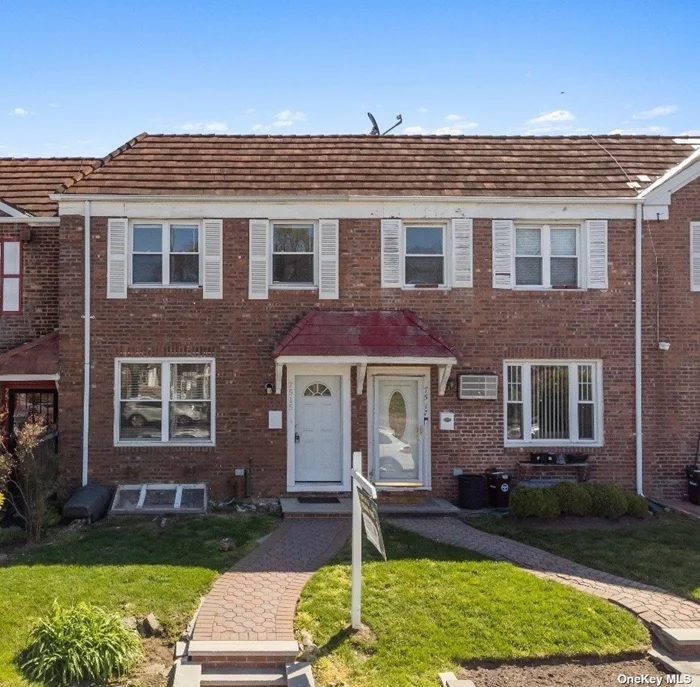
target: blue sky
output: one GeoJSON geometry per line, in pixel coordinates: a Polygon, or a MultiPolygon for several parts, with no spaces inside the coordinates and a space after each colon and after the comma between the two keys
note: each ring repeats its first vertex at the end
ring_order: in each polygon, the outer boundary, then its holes
{"type": "Polygon", "coordinates": [[[243,2],[203,0],[66,0],[0,0],[0,156],[104,155],[138,133],[368,133],[367,111],[373,112],[384,130],[402,113],[404,121],[397,133],[464,133],[473,134],[700,133],[700,89],[696,88],[700,63],[696,33],[700,12],[698,0],[457,0],[453,2],[406,0],[399,2],[272,0],[243,2]]]}

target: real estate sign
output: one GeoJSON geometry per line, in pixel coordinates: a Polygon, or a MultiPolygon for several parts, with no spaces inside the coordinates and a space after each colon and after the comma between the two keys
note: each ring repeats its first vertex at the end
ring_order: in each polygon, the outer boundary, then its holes
{"type": "Polygon", "coordinates": [[[387,559],[381,528],[376,501],[366,492],[362,489],[358,489],[358,493],[363,519],[365,533],[368,539],[374,546],[386,561],[387,559]]]}

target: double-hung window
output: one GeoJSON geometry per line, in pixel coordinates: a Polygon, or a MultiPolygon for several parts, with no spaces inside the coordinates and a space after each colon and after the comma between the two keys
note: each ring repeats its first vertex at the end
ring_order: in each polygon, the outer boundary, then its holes
{"type": "Polygon", "coordinates": [[[137,286],[199,286],[200,279],[199,222],[180,221],[178,222],[133,222],[131,226],[131,284],[137,286]]]}
{"type": "Polygon", "coordinates": [[[317,284],[316,251],[316,224],[311,222],[296,223],[286,222],[273,222],[271,226],[272,238],[272,286],[283,286],[312,287],[317,284]]]}
{"type": "Polygon", "coordinates": [[[445,225],[428,226],[424,225],[409,225],[404,225],[404,286],[427,287],[442,286],[446,284],[445,237],[445,225]]]}
{"type": "Polygon", "coordinates": [[[21,243],[17,241],[0,241],[0,313],[16,313],[20,311],[21,257],[21,243]]]}
{"type": "Polygon", "coordinates": [[[578,444],[600,445],[602,440],[601,364],[597,361],[572,362],[568,361],[519,361],[505,363],[505,444],[519,445],[524,444],[555,445],[578,444]]]}
{"type": "Polygon", "coordinates": [[[580,226],[572,226],[515,224],[515,286],[534,288],[576,288],[580,286],[580,226]]]}
{"type": "Polygon", "coordinates": [[[115,442],[119,444],[140,443],[197,443],[212,444],[214,439],[213,419],[214,415],[214,361],[210,359],[122,359],[116,361],[116,397],[115,442]]]}

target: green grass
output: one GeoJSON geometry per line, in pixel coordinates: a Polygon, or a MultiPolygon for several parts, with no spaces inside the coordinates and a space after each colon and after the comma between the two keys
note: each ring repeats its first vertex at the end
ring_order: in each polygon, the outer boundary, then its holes
{"type": "Polygon", "coordinates": [[[538,529],[537,524],[512,518],[484,517],[469,519],[469,523],[480,529],[533,545],[594,568],[641,582],[654,585],[700,602],[700,522],[674,514],[664,514],[645,521],[613,529],[562,530],[538,529]]]}
{"type": "Polygon", "coordinates": [[[28,631],[34,619],[47,613],[56,598],[63,605],[84,601],[136,617],[153,612],[170,636],[179,633],[189,620],[199,601],[219,572],[227,569],[255,545],[255,540],[269,532],[277,521],[272,517],[260,515],[221,516],[210,515],[170,518],[163,529],[150,518],[133,517],[105,520],[76,531],[62,531],[34,549],[13,555],[0,569],[0,685],[11,687],[22,683],[13,663],[16,654],[24,645],[28,631]],[[220,552],[218,546],[223,537],[232,537],[238,546],[234,552],[220,552]]]}
{"type": "Polygon", "coordinates": [[[555,656],[616,655],[645,650],[649,636],[639,621],[626,612],[606,602],[564,586],[532,576],[507,563],[491,561],[469,551],[439,544],[396,528],[384,527],[389,562],[380,561],[367,546],[365,550],[362,621],[372,630],[354,637],[345,630],[349,622],[350,591],[349,544],[336,559],[315,573],[304,590],[295,621],[297,630],[307,629],[323,652],[314,667],[319,687],[333,682],[370,687],[435,687],[439,671],[456,670],[461,663],[471,660],[506,660],[555,656]]]}

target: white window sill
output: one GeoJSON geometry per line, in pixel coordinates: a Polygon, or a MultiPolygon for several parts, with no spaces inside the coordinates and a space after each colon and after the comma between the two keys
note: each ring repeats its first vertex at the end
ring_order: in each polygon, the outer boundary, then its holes
{"type": "Polygon", "coordinates": [[[300,284],[270,284],[268,288],[271,290],[302,290],[311,291],[318,290],[318,285],[300,284]]]}
{"type": "Polygon", "coordinates": [[[140,290],[167,289],[180,290],[185,289],[196,290],[200,290],[203,286],[192,284],[175,284],[171,285],[167,284],[129,284],[129,290],[140,290]]]}
{"type": "Polygon", "coordinates": [[[403,285],[400,289],[407,291],[448,291],[452,289],[446,285],[428,286],[423,286],[403,285]]]}
{"type": "Polygon", "coordinates": [[[161,447],[165,448],[188,447],[188,448],[197,447],[214,448],[216,445],[214,441],[203,442],[191,441],[179,441],[177,442],[171,441],[115,441],[112,446],[121,448],[132,447],[142,448],[147,447],[161,447]]]}
{"type": "Polygon", "coordinates": [[[535,286],[513,286],[511,290],[518,291],[524,291],[547,292],[565,293],[570,292],[578,293],[587,291],[587,289],[582,287],[570,288],[547,287],[535,286]]]}
{"type": "Polygon", "coordinates": [[[579,449],[586,448],[596,448],[604,446],[602,441],[581,441],[577,442],[553,440],[530,441],[514,440],[506,440],[503,445],[507,448],[529,448],[536,449],[544,447],[549,448],[555,447],[558,448],[575,448],[579,449]]]}

